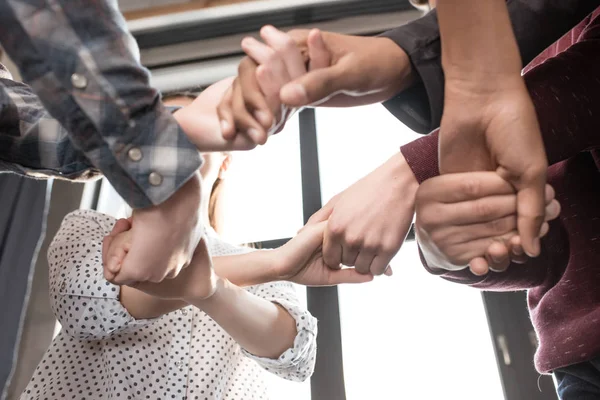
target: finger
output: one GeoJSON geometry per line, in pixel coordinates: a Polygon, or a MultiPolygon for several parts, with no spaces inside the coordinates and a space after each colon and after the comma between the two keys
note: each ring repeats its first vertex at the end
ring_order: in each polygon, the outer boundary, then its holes
{"type": "Polygon", "coordinates": [[[551,185],[547,184],[546,183],[545,190],[545,197],[546,205],[550,204],[555,198],[555,191],[553,187],[551,185]]]}
{"type": "Polygon", "coordinates": [[[373,275],[369,274],[361,274],[357,272],[354,268],[343,268],[343,269],[331,271],[330,274],[330,285],[347,284],[357,284],[369,282],[373,280],[373,275]]]}
{"type": "Polygon", "coordinates": [[[462,173],[448,174],[432,178],[424,182],[419,189],[418,196],[426,201],[433,200],[444,203],[456,203],[485,198],[489,196],[508,195],[515,195],[515,190],[510,183],[503,179],[496,172],[470,172],[462,173]]]}
{"type": "Polygon", "coordinates": [[[371,269],[371,265],[376,255],[367,251],[360,251],[355,263],[355,268],[359,273],[364,274],[370,274],[371,269]]]}
{"type": "Polygon", "coordinates": [[[516,235],[511,238],[509,243],[511,248],[511,261],[517,264],[521,264],[525,263],[528,259],[523,250],[521,243],[520,236],[516,235]]]}
{"type": "Polygon", "coordinates": [[[247,37],[242,40],[241,45],[244,52],[257,64],[266,64],[270,62],[276,55],[276,51],[268,45],[264,44],[252,37],[247,37]]]}
{"type": "Polygon", "coordinates": [[[517,230],[517,219],[516,215],[510,215],[505,217],[500,218],[487,222],[477,224],[452,226],[445,228],[441,228],[438,233],[440,237],[449,238],[450,242],[448,243],[457,244],[468,243],[477,239],[496,237],[517,230]]]}
{"type": "Polygon", "coordinates": [[[346,74],[346,68],[342,63],[338,63],[332,66],[311,71],[299,78],[287,84],[281,89],[280,94],[281,101],[288,106],[299,107],[319,103],[341,92],[347,87],[352,87],[353,76],[346,74]]]}
{"type": "Polygon", "coordinates": [[[385,270],[384,273],[384,275],[388,276],[388,277],[393,275],[393,270],[390,265],[388,265],[385,270]]]}
{"type": "Polygon", "coordinates": [[[488,262],[489,269],[494,272],[503,272],[509,267],[510,261],[509,250],[505,244],[496,242],[490,246],[486,252],[486,258],[488,262]]]}
{"type": "Polygon", "coordinates": [[[102,261],[104,266],[107,266],[107,262],[108,260],[107,256],[108,254],[108,250],[112,241],[115,238],[109,234],[108,236],[104,237],[102,245],[102,261]]]}
{"type": "Polygon", "coordinates": [[[483,257],[475,257],[469,264],[469,268],[471,272],[475,275],[480,276],[486,275],[489,271],[488,263],[486,259],[483,257]]]}
{"type": "Polygon", "coordinates": [[[498,196],[490,196],[475,200],[464,201],[451,204],[440,204],[436,217],[437,223],[441,225],[456,226],[464,226],[488,223],[497,220],[516,214],[516,196],[512,195],[502,195],[498,196]]]}
{"type": "Polygon", "coordinates": [[[467,265],[472,260],[485,254],[487,250],[493,243],[498,242],[508,245],[511,237],[517,235],[517,231],[512,231],[507,234],[495,237],[478,239],[468,242],[455,245],[452,246],[453,250],[452,252],[458,254],[458,256],[450,257],[449,261],[456,265],[467,265]]]}
{"type": "Polygon", "coordinates": [[[234,139],[236,135],[235,123],[234,123],[232,103],[233,97],[233,89],[234,85],[238,84],[236,79],[232,85],[224,94],[217,108],[217,112],[219,119],[220,123],[221,133],[224,139],[230,141],[234,139]]]}
{"type": "Polygon", "coordinates": [[[540,251],[540,230],[544,222],[545,210],[545,203],[544,199],[546,176],[545,172],[538,174],[532,179],[523,183],[514,184],[519,190],[517,194],[518,226],[519,235],[521,236],[522,244],[525,253],[531,257],[535,257],[539,255],[540,251]]]}
{"type": "Polygon", "coordinates": [[[114,274],[119,274],[121,269],[122,264],[129,250],[127,243],[119,243],[113,241],[114,246],[111,246],[107,255],[107,259],[108,261],[105,267],[107,270],[114,274]]]}
{"type": "Polygon", "coordinates": [[[309,33],[307,41],[309,58],[309,71],[329,67],[331,63],[331,53],[324,40],[321,31],[317,29],[312,29],[309,33]]]}
{"type": "Polygon", "coordinates": [[[545,212],[545,221],[551,221],[555,219],[560,215],[561,209],[560,203],[556,200],[552,200],[546,207],[545,212]]]}
{"type": "Polygon", "coordinates": [[[389,266],[390,258],[383,255],[376,255],[371,263],[370,267],[370,271],[372,275],[377,276],[383,275],[387,270],[392,270],[388,268],[389,266]]]}
{"type": "Polygon", "coordinates": [[[261,124],[256,121],[246,108],[242,91],[241,85],[235,85],[233,89],[233,96],[232,105],[233,115],[236,131],[247,134],[254,143],[263,145],[267,140],[267,131],[261,124]]]}
{"type": "Polygon", "coordinates": [[[329,219],[334,209],[334,206],[337,200],[337,196],[332,198],[328,203],[319,210],[312,215],[307,222],[306,225],[310,225],[318,223],[325,221],[329,219]]]}
{"type": "Polygon", "coordinates": [[[273,125],[274,119],[274,115],[268,104],[265,96],[262,92],[257,79],[256,70],[258,66],[255,62],[247,58],[245,58],[240,64],[238,68],[238,77],[244,101],[247,109],[262,126],[266,131],[273,125]]]}
{"type": "Polygon", "coordinates": [[[306,73],[306,63],[298,47],[292,38],[284,32],[280,31],[272,26],[268,25],[263,27],[260,32],[261,36],[266,43],[280,54],[287,68],[290,78],[294,79],[301,76],[306,73]]]}
{"type": "Polygon", "coordinates": [[[266,65],[260,65],[256,71],[256,78],[260,88],[266,99],[269,108],[272,112],[274,116],[274,122],[270,128],[271,129],[282,121],[283,115],[283,111],[287,108],[280,103],[279,92],[281,88],[286,82],[278,82],[271,67],[266,65]]]}
{"type": "Polygon", "coordinates": [[[341,268],[342,247],[340,243],[332,237],[329,227],[327,227],[324,234],[323,243],[323,259],[325,263],[328,267],[333,269],[337,269],[341,268]]]}
{"type": "Polygon", "coordinates": [[[354,248],[350,246],[342,246],[342,256],[341,260],[343,265],[351,267],[355,265],[355,262],[358,255],[359,254],[358,249],[354,248]]]}
{"type": "Polygon", "coordinates": [[[118,220],[117,221],[113,227],[112,232],[111,230],[110,236],[115,236],[130,229],[131,229],[131,224],[129,220],[127,219],[122,218],[118,220]]]}

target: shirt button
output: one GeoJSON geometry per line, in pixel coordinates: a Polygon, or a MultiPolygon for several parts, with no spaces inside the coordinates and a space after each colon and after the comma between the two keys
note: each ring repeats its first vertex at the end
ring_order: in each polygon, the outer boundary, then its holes
{"type": "Polygon", "coordinates": [[[88,83],[87,78],[83,75],[81,75],[76,73],[71,76],[71,82],[74,87],[78,89],[84,89],[87,87],[88,83]]]}
{"type": "Polygon", "coordinates": [[[136,147],[132,148],[128,151],[128,153],[129,159],[135,162],[139,161],[142,159],[143,155],[142,151],[139,148],[136,147]]]}
{"type": "Polygon", "coordinates": [[[152,172],[149,176],[149,183],[153,186],[158,186],[162,184],[163,178],[160,174],[156,172],[152,172]]]}
{"type": "Polygon", "coordinates": [[[66,287],[66,283],[64,282],[63,282],[60,287],[60,291],[65,291],[66,287]]]}
{"type": "Polygon", "coordinates": [[[181,370],[183,369],[183,363],[181,361],[177,361],[174,363],[177,368],[181,370]]]}
{"type": "Polygon", "coordinates": [[[189,312],[185,309],[181,309],[180,311],[182,315],[186,316],[188,313],[189,312]]]}

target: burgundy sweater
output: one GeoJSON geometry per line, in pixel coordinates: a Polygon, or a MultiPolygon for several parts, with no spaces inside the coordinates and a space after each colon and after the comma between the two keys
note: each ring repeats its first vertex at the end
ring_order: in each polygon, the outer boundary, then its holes
{"type": "MultiPolygon", "coordinates": [[[[558,368],[600,357],[600,150],[600,99],[600,6],[576,27],[539,56],[526,68],[524,77],[537,112],[549,161],[548,178],[562,207],[561,217],[551,223],[549,234],[542,241],[542,254],[523,265],[512,265],[503,273],[491,273],[481,277],[471,274],[468,269],[456,272],[440,271],[435,272],[423,261],[429,272],[440,275],[450,281],[469,285],[480,289],[498,291],[528,290],[528,307],[540,342],[535,358],[537,371],[548,373],[558,368]]],[[[420,183],[438,174],[437,153],[437,131],[404,146],[400,149],[420,183]]]]}

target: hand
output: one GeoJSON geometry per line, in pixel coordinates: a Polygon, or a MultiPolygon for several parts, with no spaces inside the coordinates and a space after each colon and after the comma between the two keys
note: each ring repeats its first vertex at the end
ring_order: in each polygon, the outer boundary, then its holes
{"type": "MultiPolygon", "coordinates": [[[[461,270],[469,264],[473,273],[479,275],[487,273],[488,267],[504,270],[508,265],[508,255],[512,238],[517,237],[517,197],[512,186],[494,172],[472,172],[474,173],[450,174],[430,179],[422,183],[416,195],[416,228],[417,238],[425,259],[432,267],[449,270],[461,270]],[[497,249],[500,244],[505,254],[499,254],[497,249]]],[[[557,218],[561,207],[554,198],[554,192],[550,186],[546,186],[545,208],[547,221],[557,218]]],[[[543,223],[542,234],[547,233],[548,223],[543,223]]]]}
{"type": "Polygon", "coordinates": [[[540,251],[539,234],[541,226],[544,221],[544,186],[546,182],[547,160],[541,135],[534,108],[521,78],[517,77],[512,82],[510,78],[501,79],[503,88],[482,88],[473,89],[462,87],[460,83],[447,83],[446,106],[442,120],[439,137],[440,173],[463,172],[481,170],[494,170],[518,190],[518,229],[525,252],[530,256],[538,256],[540,251]]]}
{"type": "Polygon", "coordinates": [[[414,80],[409,59],[405,51],[390,39],[383,37],[369,37],[353,36],[315,30],[293,30],[288,33],[302,50],[306,48],[312,63],[311,47],[325,50],[328,55],[319,55],[319,68],[309,67],[310,72],[283,87],[280,94],[281,99],[284,104],[297,107],[315,104],[333,106],[355,106],[381,102],[387,100],[412,84],[414,80]],[[324,61],[329,61],[328,65],[323,65],[324,61]]]}
{"type": "Polygon", "coordinates": [[[221,133],[220,123],[217,113],[217,107],[224,95],[231,86],[234,78],[229,78],[220,81],[212,85],[203,91],[191,104],[176,111],[173,115],[191,142],[195,144],[198,149],[203,152],[216,151],[237,151],[253,149],[257,145],[247,135],[243,133],[230,140],[225,140],[221,133]]]}
{"type": "Polygon", "coordinates": [[[328,220],[323,243],[323,259],[330,268],[339,269],[340,265],[355,266],[356,270],[364,274],[382,275],[387,271],[390,262],[400,249],[410,228],[414,213],[414,202],[418,183],[402,154],[398,153],[385,163],[335,197],[324,207],[310,218],[308,225],[328,220]]]}
{"type": "Polygon", "coordinates": [[[236,110],[228,113],[224,110],[220,114],[225,122],[223,133],[228,140],[235,137],[236,131],[243,132],[249,130],[264,143],[268,133],[274,133],[286,119],[280,117],[283,103],[294,108],[315,104],[331,106],[354,106],[375,103],[386,100],[412,84],[414,78],[411,72],[410,62],[405,52],[390,39],[379,37],[363,37],[343,35],[315,30],[293,30],[288,35],[267,25],[260,32],[268,47],[251,38],[245,38],[241,45],[249,57],[243,60],[239,67],[237,100],[233,102],[236,110]],[[260,94],[259,87],[265,92],[276,92],[276,96],[268,95],[266,101],[260,94]],[[308,66],[309,74],[301,73],[308,66]],[[265,83],[258,85],[257,80],[265,83]]]}
{"type": "MultiPolygon", "coordinates": [[[[173,300],[183,300],[188,302],[207,299],[215,293],[218,279],[214,272],[210,258],[204,240],[197,247],[190,265],[175,278],[165,280],[159,283],[141,282],[130,285],[136,289],[158,298],[173,300]]],[[[110,235],[103,240],[103,258],[108,259],[123,260],[131,250],[133,236],[131,220],[121,219],[115,224],[110,235]]],[[[113,271],[109,270],[105,263],[104,272],[105,278],[110,281],[114,275],[113,271]]]]}
{"type": "MultiPolygon", "coordinates": [[[[268,136],[282,129],[285,122],[291,115],[293,110],[282,106],[279,96],[280,89],[293,79],[297,78],[306,73],[306,58],[288,35],[270,26],[266,26],[261,31],[261,35],[267,44],[262,43],[251,37],[245,38],[242,42],[242,47],[248,55],[240,64],[238,70],[238,76],[234,82],[231,89],[225,96],[218,108],[223,136],[228,140],[233,140],[238,132],[245,132],[258,144],[264,144],[268,136]]],[[[313,54],[318,60],[320,54],[313,54]]],[[[319,65],[313,63],[313,69],[319,65]]]]}
{"type": "Polygon", "coordinates": [[[144,209],[137,209],[133,211],[131,222],[131,246],[122,263],[118,263],[116,259],[105,257],[105,264],[107,268],[114,276],[110,281],[116,284],[125,284],[130,285],[140,282],[160,282],[167,277],[174,278],[182,269],[188,265],[203,235],[202,221],[199,213],[201,193],[201,182],[198,172],[172,196],[160,205],[144,209]]]}
{"type": "Polygon", "coordinates": [[[353,268],[348,268],[332,270],[324,264],[321,246],[323,239],[323,235],[327,222],[322,222],[305,227],[298,235],[283,246],[276,250],[272,251],[276,273],[280,280],[285,280],[308,286],[330,286],[348,283],[363,283],[371,281],[374,277],[370,274],[360,274],[353,268]]]}

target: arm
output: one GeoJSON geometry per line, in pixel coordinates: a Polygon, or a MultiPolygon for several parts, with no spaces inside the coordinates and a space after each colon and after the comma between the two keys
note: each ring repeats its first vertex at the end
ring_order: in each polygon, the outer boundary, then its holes
{"type": "Polygon", "coordinates": [[[4,78],[0,77],[0,158],[3,168],[22,175],[62,178],[72,180],[85,180],[98,177],[100,173],[79,150],[75,148],[69,138],[68,133],[59,123],[49,115],[29,86],[11,80],[9,74],[4,78]]]}
{"type": "MultiPolygon", "coordinates": [[[[244,349],[246,355],[253,358],[261,365],[270,371],[292,380],[304,380],[311,374],[314,362],[316,322],[310,314],[300,306],[291,283],[277,283],[256,286],[243,290],[225,279],[218,278],[214,294],[207,296],[202,288],[212,278],[205,274],[206,269],[201,265],[203,254],[197,253],[192,264],[175,279],[156,285],[142,284],[139,288],[152,296],[131,288],[124,286],[121,301],[131,314],[142,318],[153,317],[180,307],[180,303],[173,299],[180,299],[203,310],[231,335],[244,349]]],[[[211,237],[209,244],[217,264],[222,259],[227,259],[227,263],[232,263],[236,260],[238,269],[244,269],[248,262],[256,261],[265,266],[271,266],[275,264],[274,252],[257,252],[246,254],[238,254],[244,250],[211,237]],[[262,253],[255,257],[255,253],[262,253]]],[[[247,265],[252,271],[256,266],[247,265]]]]}
{"type": "MultiPolygon", "coordinates": [[[[412,129],[421,133],[426,133],[440,126],[443,110],[444,88],[444,75],[442,70],[440,38],[436,11],[432,11],[422,18],[387,32],[382,35],[391,39],[409,55],[413,73],[418,78],[416,84],[400,93],[384,104],[395,116],[412,129]]],[[[508,0],[507,5],[513,29],[518,45],[523,65],[527,65],[536,56],[584,18],[598,6],[595,2],[587,0],[556,1],[552,0],[508,0]]]]}
{"type": "Polygon", "coordinates": [[[149,86],[149,74],[140,64],[138,50],[114,1],[90,2],[72,2],[61,0],[51,4],[43,2],[6,1],[0,3],[0,40],[5,50],[18,66],[25,81],[29,82],[46,108],[70,133],[73,144],[82,151],[91,164],[103,172],[123,198],[134,208],[160,204],[169,197],[191,177],[200,165],[200,156],[195,146],[190,142],[169,111],[162,105],[158,92],[149,86]],[[129,152],[133,147],[142,150],[142,158],[130,157],[129,152]],[[149,177],[153,171],[163,178],[151,184],[149,177]],[[166,151],[174,161],[166,164],[161,159],[166,151]]]}
{"type": "Polygon", "coordinates": [[[49,247],[48,254],[49,268],[50,302],[55,315],[66,334],[84,340],[101,340],[126,331],[151,323],[150,320],[135,319],[119,302],[120,287],[111,284],[104,279],[101,258],[101,246],[103,237],[110,232],[115,219],[95,212],[79,210],[67,215],[63,221],[59,230],[49,247]]]}

